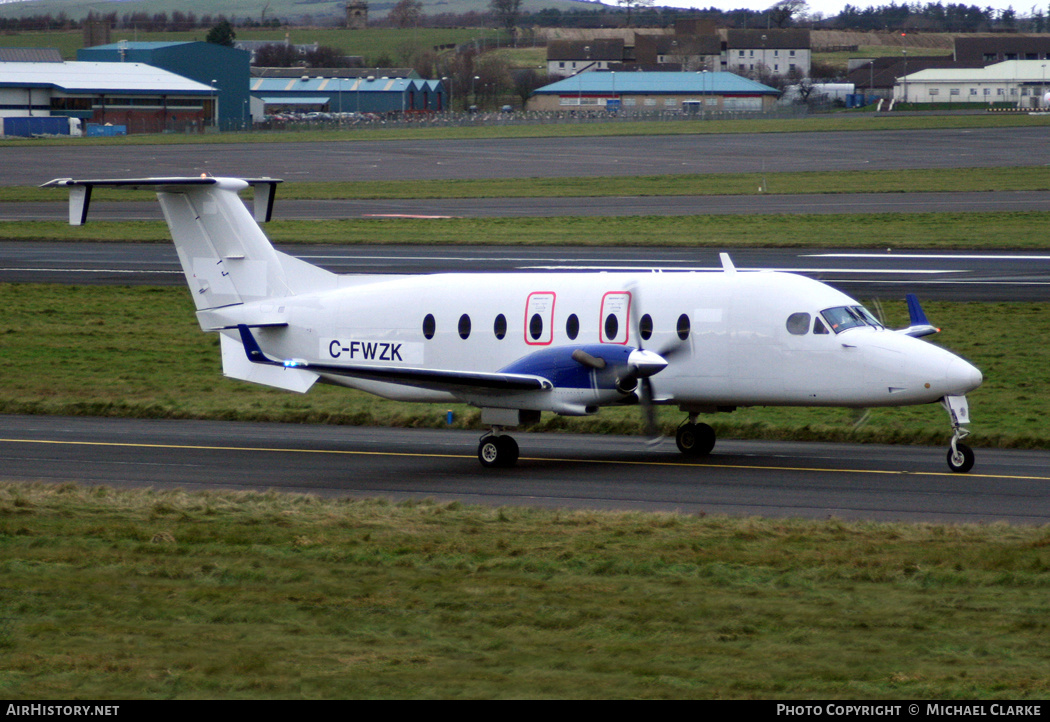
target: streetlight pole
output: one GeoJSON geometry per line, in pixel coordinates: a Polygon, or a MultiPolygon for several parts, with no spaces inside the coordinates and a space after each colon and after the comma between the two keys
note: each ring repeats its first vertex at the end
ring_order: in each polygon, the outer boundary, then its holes
{"type": "Polygon", "coordinates": [[[217,79],[211,79],[211,86],[213,106],[212,110],[213,112],[213,127],[218,127],[218,110],[217,87],[216,88],[217,79]]]}

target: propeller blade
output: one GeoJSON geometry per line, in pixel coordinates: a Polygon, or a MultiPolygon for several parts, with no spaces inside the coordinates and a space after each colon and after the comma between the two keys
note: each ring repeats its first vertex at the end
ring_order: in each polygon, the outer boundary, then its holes
{"type": "Polygon", "coordinates": [[[649,445],[655,445],[662,441],[663,436],[660,430],[656,417],[656,410],[653,402],[654,394],[651,380],[648,378],[642,378],[639,388],[639,397],[649,445]]]}
{"type": "Polygon", "coordinates": [[[577,349],[571,354],[571,358],[586,367],[599,370],[606,368],[607,362],[603,359],[592,355],[581,349],[577,349]]]}

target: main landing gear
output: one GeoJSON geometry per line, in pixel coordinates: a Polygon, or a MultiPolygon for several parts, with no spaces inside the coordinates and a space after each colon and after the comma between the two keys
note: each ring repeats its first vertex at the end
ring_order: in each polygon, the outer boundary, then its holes
{"type": "Polygon", "coordinates": [[[716,442],[716,435],[714,429],[706,423],[696,423],[697,414],[690,414],[687,420],[680,425],[676,432],[676,444],[679,450],[687,456],[694,457],[706,456],[710,454],[716,442]]]}
{"type": "Polygon", "coordinates": [[[494,428],[492,432],[487,434],[481,438],[478,448],[478,457],[481,464],[487,468],[508,468],[516,465],[519,454],[519,446],[512,437],[502,434],[499,429],[494,428]]]}
{"type": "Polygon", "coordinates": [[[947,455],[947,462],[950,469],[957,473],[966,473],[973,467],[975,459],[974,451],[967,445],[960,442],[971,433],[962,425],[969,423],[968,406],[965,396],[946,396],[940,401],[949,414],[953,429],[953,435],[947,455]]]}

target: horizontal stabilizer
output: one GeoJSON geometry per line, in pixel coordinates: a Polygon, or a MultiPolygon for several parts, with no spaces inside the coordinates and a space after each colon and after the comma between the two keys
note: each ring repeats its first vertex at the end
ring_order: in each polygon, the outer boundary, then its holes
{"type": "Polygon", "coordinates": [[[222,333],[220,335],[223,372],[226,377],[250,382],[299,393],[306,393],[318,379],[318,375],[307,371],[251,363],[245,356],[244,349],[235,337],[222,333]]]}
{"type": "MultiPolygon", "coordinates": [[[[176,192],[195,186],[205,186],[216,185],[218,181],[215,177],[207,176],[198,177],[167,177],[128,179],[87,179],[77,180],[70,178],[55,179],[41,185],[41,187],[67,187],[70,192],[70,204],[69,223],[74,226],[85,225],[93,188],[98,186],[134,189],[149,189],[161,192],[176,192]]],[[[282,183],[281,179],[262,178],[242,179],[255,190],[254,217],[257,222],[267,222],[271,219],[277,184],[282,183]]]]}
{"type": "Polygon", "coordinates": [[[295,359],[279,361],[266,357],[247,325],[238,325],[246,357],[254,364],[306,371],[314,374],[342,376],[397,384],[439,391],[490,390],[513,391],[545,391],[553,388],[553,384],[547,379],[533,375],[505,373],[494,373],[370,365],[343,365],[317,364],[295,359]]]}

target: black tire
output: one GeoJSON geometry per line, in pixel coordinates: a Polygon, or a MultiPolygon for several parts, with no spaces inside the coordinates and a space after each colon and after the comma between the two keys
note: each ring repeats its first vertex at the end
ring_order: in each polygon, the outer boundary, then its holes
{"type": "Polygon", "coordinates": [[[518,460],[519,454],[519,447],[515,440],[509,436],[498,436],[497,443],[500,447],[500,466],[507,468],[515,466],[518,460]]]}
{"type": "Polygon", "coordinates": [[[680,425],[676,433],[676,443],[680,451],[687,456],[695,457],[706,456],[710,454],[716,442],[716,435],[712,427],[704,423],[687,423],[680,425]]]}
{"type": "Polygon", "coordinates": [[[955,449],[949,448],[947,455],[947,461],[950,469],[956,473],[966,473],[973,467],[975,460],[975,455],[971,448],[964,444],[956,442],[955,449]]]}
{"type": "Polygon", "coordinates": [[[487,468],[508,468],[514,466],[518,460],[519,450],[518,445],[512,437],[508,436],[487,435],[480,440],[478,448],[478,457],[481,464],[487,468]]]}

